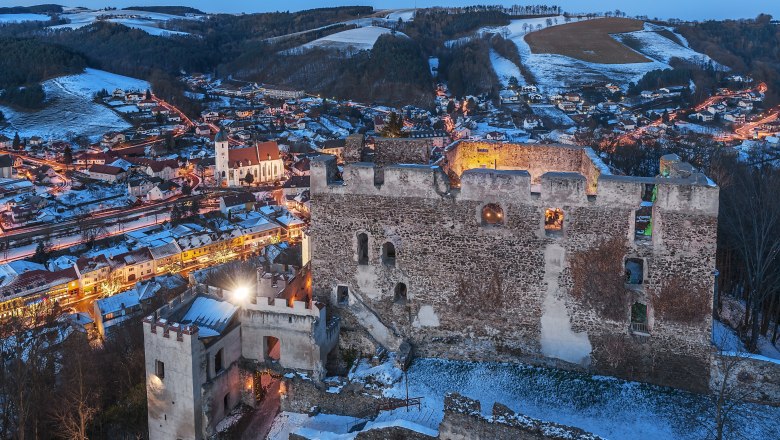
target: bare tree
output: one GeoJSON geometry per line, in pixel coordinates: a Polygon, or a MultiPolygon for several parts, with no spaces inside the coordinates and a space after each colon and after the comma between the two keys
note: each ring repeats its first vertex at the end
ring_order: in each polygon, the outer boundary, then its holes
{"type": "Polygon", "coordinates": [[[87,383],[87,373],[84,368],[85,361],[90,356],[88,343],[83,335],[79,334],[70,338],[63,352],[64,359],[61,374],[66,377],[61,377],[62,387],[58,401],[53,411],[52,417],[58,428],[58,435],[66,439],[81,440],[88,440],[90,424],[99,412],[98,392],[99,388],[87,383]]]}
{"type": "Polygon", "coordinates": [[[777,200],[777,196],[780,191],[780,171],[768,164],[753,166],[734,162],[730,168],[728,177],[719,180],[721,183],[719,223],[720,235],[723,239],[722,245],[733,249],[738,256],[742,266],[743,280],[748,308],[745,318],[745,324],[751,328],[748,346],[748,350],[755,351],[760,331],[760,315],[771,297],[778,294],[777,287],[780,283],[780,204],[777,200]]]}

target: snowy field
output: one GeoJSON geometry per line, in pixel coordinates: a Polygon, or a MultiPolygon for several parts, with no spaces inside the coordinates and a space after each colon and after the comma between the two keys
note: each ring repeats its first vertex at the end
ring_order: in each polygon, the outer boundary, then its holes
{"type": "Polygon", "coordinates": [[[642,63],[608,64],[592,63],[557,54],[533,54],[523,35],[512,39],[517,46],[523,63],[535,78],[537,87],[542,91],[548,92],[565,91],[575,86],[596,82],[614,82],[626,86],[630,82],[636,82],[649,71],[669,67],[664,63],[656,61],[642,63]]]}
{"type": "MultiPolygon", "coordinates": [[[[331,48],[354,51],[366,50],[370,50],[381,35],[387,34],[393,32],[389,29],[375,26],[367,26],[348,30],[329,35],[301,46],[303,48],[312,48],[316,47],[331,48]]],[[[396,33],[396,35],[406,35],[401,33],[396,33]]]]}
{"type": "Polygon", "coordinates": [[[536,105],[530,105],[531,109],[534,114],[542,118],[549,118],[553,123],[564,126],[571,126],[575,125],[574,121],[565,113],[555,106],[547,104],[540,104],[536,105]]]}
{"type": "Polygon", "coordinates": [[[11,138],[17,130],[22,137],[40,136],[46,139],[66,139],[74,135],[85,135],[94,139],[108,131],[125,129],[131,127],[118,114],[106,107],[92,101],[94,94],[102,89],[112,92],[115,88],[144,91],[150,87],[148,82],[99,70],[87,68],[83,74],[65,76],[45,81],[43,85],[49,104],[42,110],[31,112],[22,112],[0,105],[0,109],[5,115],[8,123],[0,131],[11,138]]]}
{"type": "Polygon", "coordinates": [[[51,18],[47,15],[41,14],[21,13],[19,14],[0,14],[0,23],[17,23],[33,21],[47,21],[51,18]]]}
{"type": "Polygon", "coordinates": [[[170,31],[160,28],[160,24],[169,20],[176,19],[200,19],[196,16],[182,16],[143,11],[127,10],[105,11],[88,11],[81,10],[70,13],[62,14],[61,17],[70,21],[70,23],[60,25],[52,26],[51,29],[76,29],[87,26],[99,20],[98,17],[112,16],[107,20],[124,25],[128,27],[142,30],[152,35],[164,36],[177,35],[188,35],[187,33],[174,31],[170,31]]]}
{"type": "MultiPolygon", "coordinates": [[[[516,364],[454,361],[434,359],[416,359],[408,371],[409,397],[422,397],[422,409],[402,409],[382,413],[366,425],[366,429],[388,426],[402,426],[434,436],[443,417],[444,397],[447,392],[455,392],[480,401],[483,414],[489,417],[494,403],[498,402],[530,417],[577,427],[612,440],[689,440],[706,438],[705,428],[710,422],[701,418],[702,410],[712,404],[707,397],[666,388],[603,377],[516,364]]],[[[331,439],[352,439],[356,434],[347,431],[355,423],[355,418],[320,414],[314,417],[292,413],[281,413],[275,421],[267,438],[275,440],[287,439],[290,433],[305,434],[308,438],[331,439]]],[[[734,430],[747,438],[776,438],[780,408],[745,403],[734,410],[734,430]]],[[[394,382],[384,394],[389,397],[405,398],[406,388],[401,372],[390,365],[392,361],[372,368],[363,362],[350,376],[352,380],[365,380],[368,375],[376,383],[394,382]]]]}
{"type": "Polygon", "coordinates": [[[386,19],[397,22],[400,19],[405,22],[412,21],[414,18],[416,11],[415,9],[401,9],[393,12],[387,15],[386,19]]]}
{"type": "MultiPolygon", "coordinates": [[[[636,41],[642,47],[633,49],[652,59],[664,63],[668,63],[673,58],[678,58],[699,64],[704,63],[713,62],[716,67],[724,68],[706,55],[699,53],[688,47],[677,43],[658,33],[658,31],[665,30],[672,32],[670,29],[645,22],[644,30],[633,32],[611,35],[618,41],[631,47],[631,44],[625,44],[631,40],[636,41]]],[[[680,40],[686,42],[683,38],[675,33],[680,40]]]]}
{"type": "Polygon", "coordinates": [[[514,77],[520,86],[525,84],[524,78],[518,66],[508,59],[501,56],[494,50],[490,48],[490,58],[494,71],[504,87],[508,87],[510,78],[514,77]]]}
{"type": "MultiPolygon", "coordinates": [[[[531,31],[538,30],[540,25],[543,28],[549,27],[547,23],[548,18],[551,22],[552,26],[566,24],[565,17],[561,15],[557,16],[551,17],[528,18],[511,20],[510,24],[506,26],[490,27],[481,28],[476,34],[483,35],[489,33],[493,33],[500,34],[506,38],[514,38],[522,36],[531,31]]],[[[579,21],[575,19],[574,22],[579,21]]]]}

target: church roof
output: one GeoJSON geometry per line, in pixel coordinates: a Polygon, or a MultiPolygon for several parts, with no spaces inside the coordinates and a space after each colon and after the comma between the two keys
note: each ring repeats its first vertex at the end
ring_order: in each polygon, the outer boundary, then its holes
{"type": "Polygon", "coordinates": [[[253,146],[228,150],[228,166],[231,168],[237,168],[243,166],[249,166],[258,165],[261,161],[276,160],[280,158],[279,149],[277,143],[273,141],[259,143],[253,146]]]}
{"type": "Polygon", "coordinates": [[[226,133],[222,127],[215,136],[214,141],[217,142],[227,142],[228,138],[226,133]]]}

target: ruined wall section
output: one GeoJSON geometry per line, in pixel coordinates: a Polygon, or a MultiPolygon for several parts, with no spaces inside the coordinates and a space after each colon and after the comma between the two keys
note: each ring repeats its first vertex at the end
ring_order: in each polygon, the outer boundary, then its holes
{"type": "MultiPolygon", "coordinates": [[[[373,309],[384,325],[411,341],[418,355],[485,360],[520,361],[588,367],[625,377],[668,384],[677,364],[660,361],[686,355],[697,361],[691,375],[702,374],[706,385],[710,327],[709,319],[689,325],[657,320],[652,323],[651,337],[635,338],[629,329],[630,309],[625,309],[625,321],[607,321],[571,296],[570,257],[575,253],[593,247],[606,237],[621,237],[628,248],[627,255],[645,259],[646,281],[641,292],[652,312],[652,294],[672,274],[699,276],[710,293],[714,263],[718,187],[694,185],[668,179],[641,179],[601,175],[597,195],[588,194],[588,179],[576,173],[547,173],[539,177],[538,192],[532,192],[532,175],[525,171],[469,170],[462,175],[460,189],[449,189],[442,171],[426,166],[385,166],[383,185],[375,184],[373,167],[366,163],[345,167],[343,182],[327,182],[328,159],[312,161],[312,266],[315,294],[336,304],[339,285],[373,309]],[[634,215],[647,182],[657,182],[657,199],[652,212],[655,226],[652,242],[634,241],[634,215]],[[608,370],[598,357],[617,340],[644,362],[639,367],[627,362],[608,370]],[[548,236],[543,228],[546,208],[561,208],[566,215],[561,236],[548,236]],[[498,204],[504,212],[503,226],[482,226],[481,209],[488,203],[498,204]],[[367,233],[369,264],[358,264],[357,233],[367,233]],[[550,334],[556,344],[571,344],[575,355],[545,351],[544,341],[550,334]],[[384,264],[381,257],[383,243],[392,242],[396,250],[395,266],[384,264]],[[406,301],[398,301],[395,293],[400,282],[406,287],[406,301]]],[[[699,384],[680,383],[685,388],[700,388],[699,384]]]]}
{"type": "Polygon", "coordinates": [[[380,166],[394,164],[429,164],[434,142],[430,139],[402,138],[375,138],[375,144],[374,163],[380,166]]]}
{"type": "Polygon", "coordinates": [[[585,177],[588,183],[587,190],[589,194],[595,193],[598,179],[601,174],[609,174],[609,171],[591,149],[575,146],[540,144],[522,144],[495,142],[460,141],[447,148],[442,166],[447,174],[451,176],[461,176],[464,171],[471,169],[515,170],[524,170],[528,172],[534,185],[539,184],[541,180],[541,176],[548,172],[569,172],[578,173],[585,177]]]}

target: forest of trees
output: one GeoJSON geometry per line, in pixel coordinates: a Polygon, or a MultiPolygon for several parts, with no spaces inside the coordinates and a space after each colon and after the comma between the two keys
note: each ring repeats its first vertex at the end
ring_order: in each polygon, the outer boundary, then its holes
{"type": "Polygon", "coordinates": [[[770,106],[780,103],[780,26],[771,23],[772,16],[761,14],[754,20],[706,21],[699,23],[681,25],[677,28],[695,50],[706,54],[719,63],[729,66],[736,72],[750,74],[757,80],[767,82],[769,89],[766,95],[766,104],[770,106]]]}
{"type": "Polygon", "coordinates": [[[4,90],[0,97],[1,102],[25,108],[37,108],[41,106],[45,97],[40,82],[53,77],[82,71],[86,65],[86,60],[78,53],[56,45],[26,38],[0,37],[0,45],[3,49],[3,53],[0,59],[0,89],[4,90]]]}
{"type": "Polygon", "coordinates": [[[476,95],[485,93],[495,95],[499,89],[499,81],[492,67],[489,42],[484,39],[475,39],[463,45],[458,45],[440,55],[439,75],[448,82],[449,89],[457,96],[476,95]]]}

